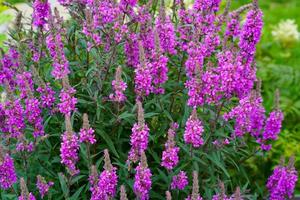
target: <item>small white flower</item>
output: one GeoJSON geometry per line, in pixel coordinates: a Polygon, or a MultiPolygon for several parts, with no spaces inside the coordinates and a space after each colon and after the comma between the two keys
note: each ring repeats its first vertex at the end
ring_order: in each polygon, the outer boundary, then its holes
{"type": "Polygon", "coordinates": [[[272,32],[272,34],[275,40],[281,43],[285,46],[290,46],[296,42],[300,40],[300,34],[298,30],[298,26],[293,19],[286,19],[288,20],[283,20],[279,22],[279,23],[274,29],[272,32]]]}
{"type": "Polygon", "coordinates": [[[7,93],[6,92],[2,92],[0,96],[0,102],[3,103],[6,101],[7,93]]]}

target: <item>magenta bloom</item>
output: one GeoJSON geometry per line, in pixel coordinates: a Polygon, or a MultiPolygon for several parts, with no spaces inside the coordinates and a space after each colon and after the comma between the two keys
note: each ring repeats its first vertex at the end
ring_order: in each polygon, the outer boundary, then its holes
{"type": "Polygon", "coordinates": [[[79,137],[80,142],[88,142],[92,144],[94,144],[96,141],[94,133],[94,130],[92,128],[86,129],[82,128],[79,133],[80,139],[79,137]]]}
{"type": "Polygon", "coordinates": [[[171,185],[171,189],[173,190],[177,189],[182,190],[188,185],[188,178],[185,172],[184,171],[180,171],[178,174],[178,175],[173,176],[171,185]]]}
{"type": "MultiPolygon", "coordinates": [[[[1,155],[3,152],[0,152],[0,183],[0,187],[5,190],[10,188],[13,184],[17,182],[17,177],[14,165],[14,162],[12,158],[7,154],[4,156],[1,155]]],[[[2,149],[0,149],[0,151],[2,151],[2,149]]]]}
{"type": "Polygon", "coordinates": [[[20,152],[26,152],[24,151],[28,152],[32,152],[34,150],[34,146],[33,142],[22,141],[22,142],[17,143],[16,146],[16,150],[20,152]]]}
{"type": "Polygon", "coordinates": [[[24,72],[20,74],[17,74],[16,77],[16,81],[19,87],[20,93],[20,97],[23,99],[27,98],[30,92],[32,92],[34,90],[33,87],[33,83],[32,74],[29,72],[24,72]]]}
{"type": "Polygon", "coordinates": [[[159,18],[157,18],[156,23],[156,30],[158,31],[160,42],[163,52],[165,52],[171,54],[176,54],[176,48],[175,50],[176,44],[176,37],[175,30],[174,26],[169,17],[170,16],[161,16],[162,15],[161,13],[159,18]]]}
{"type": "Polygon", "coordinates": [[[249,133],[255,138],[259,137],[263,128],[265,119],[265,110],[263,106],[262,105],[262,100],[261,96],[254,91],[253,92],[244,98],[240,100],[239,105],[231,110],[229,113],[225,113],[224,115],[224,119],[227,120],[231,119],[235,119],[235,123],[234,136],[242,137],[244,134],[249,133]]]}
{"type": "Polygon", "coordinates": [[[151,93],[152,89],[152,69],[153,67],[151,63],[146,60],[144,49],[140,41],[139,46],[140,64],[137,65],[135,71],[135,90],[136,94],[140,97],[147,96],[151,93]]]}
{"type": "Polygon", "coordinates": [[[152,182],[151,180],[152,174],[149,168],[148,167],[146,157],[144,153],[144,151],[141,156],[141,160],[139,164],[136,168],[135,170],[136,172],[134,180],[134,184],[133,189],[134,187],[134,192],[138,198],[140,200],[148,200],[149,198],[149,192],[151,188],[152,182]]]}
{"type": "Polygon", "coordinates": [[[116,168],[112,166],[107,148],[104,151],[104,159],[105,163],[104,166],[104,170],[97,178],[97,172],[95,167],[92,167],[92,173],[89,180],[91,184],[91,188],[90,189],[92,193],[91,198],[91,200],[105,200],[112,199],[115,195],[116,194],[118,178],[116,168]]]}
{"type": "Polygon", "coordinates": [[[60,96],[60,103],[58,104],[59,110],[62,114],[69,115],[71,115],[71,112],[75,110],[75,106],[77,102],[77,100],[74,96],[74,95],[76,92],[77,91],[73,88],[71,87],[67,89],[62,89],[62,90],[59,96],[60,96]]]}
{"type": "Polygon", "coordinates": [[[184,140],[186,144],[193,144],[191,145],[195,148],[197,148],[203,145],[204,143],[204,141],[202,137],[204,130],[201,120],[197,117],[197,112],[195,108],[186,123],[186,125],[184,135],[184,140]]]}
{"type": "Polygon", "coordinates": [[[136,162],[141,152],[147,149],[148,145],[149,129],[147,125],[148,124],[141,124],[135,123],[132,129],[132,133],[130,139],[131,149],[129,155],[129,160],[136,162]]]}
{"type": "Polygon", "coordinates": [[[225,33],[227,37],[238,37],[240,33],[240,26],[239,15],[235,13],[230,13],[230,19],[228,23],[227,24],[226,33],[225,33]]]}
{"type": "Polygon", "coordinates": [[[277,140],[278,136],[278,135],[280,132],[283,118],[283,114],[281,111],[277,110],[276,110],[272,112],[271,112],[269,117],[266,121],[265,129],[264,130],[263,135],[263,139],[266,140],[277,140]]]}
{"type": "Polygon", "coordinates": [[[117,181],[118,177],[116,172],[116,168],[114,166],[110,171],[108,170],[104,170],[99,176],[99,181],[97,186],[98,190],[98,194],[93,196],[92,200],[105,200],[109,198],[110,197],[114,197],[116,193],[117,185],[117,181]]]}
{"type": "Polygon", "coordinates": [[[256,44],[259,42],[263,25],[263,21],[262,19],[263,15],[261,10],[255,7],[255,8],[249,11],[247,15],[245,24],[242,28],[240,36],[240,41],[239,43],[241,58],[244,62],[243,63],[249,64],[253,61],[255,52],[256,50],[256,44]]]}
{"type": "Polygon", "coordinates": [[[42,118],[39,100],[35,98],[30,98],[32,99],[26,99],[25,101],[26,107],[25,111],[25,115],[29,123],[31,123],[34,129],[33,135],[35,138],[39,136],[43,136],[44,134],[43,118],[42,118]]]}
{"type": "Polygon", "coordinates": [[[173,124],[171,124],[171,126],[169,130],[168,131],[168,140],[165,145],[165,149],[162,154],[162,160],[161,165],[166,168],[166,169],[171,170],[177,165],[179,161],[179,157],[178,155],[180,148],[175,146],[176,145],[175,138],[175,131],[178,127],[178,124],[176,123],[173,124]]]}
{"type": "Polygon", "coordinates": [[[53,105],[55,101],[55,93],[52,88],[51,89],[50,83],[47,83],[44,88],[41,86],[37,88],[37,92],[41,93],[40,94],[41,106],[44,108],[51,108],[53,105]]]}
{"type": "Polygon", "coordinates": [[[186,81],[185,86],[188,90],[188,96],[189,98],[187,104],[192,107],[195,107],[200,106],[204,104],[204,100],[203,85],[202,80],[198,77],[194,77],[189,80],[186,81]]]}
{"type": "Polygon", "coordinates": [[[35,26],[44,28],[44,27],[47,22],[48,16],[49,18],[50,10],[50,5],[48,1],[49,0],[35,0],[33,4],[33,13],[32,17],[33,19],[33,23],[35,26]]]}
{"type": "Polygon", "coordinates": [[[274,170],[273,173],[269,178],[266,186],[269,191],[270,195],[270,200],[282,200],[289,199],[293,197],[294,190],[298,179],[298,174],[294,167],[295,166],[287,166],[287,167],[278,165],[274,170]]]}
{"type": "Polygon", "coordinates": [[[67,131],[63,134],[62,139],[62,141],[60,151],[61,163],[65,165],[67,165],[66,166],[68,170],[71,175],[75,175],[79,173],[79,171],[75,166],[79,158],[78,155],[79,146],[79,142],[78,138],[75,133],[68,131],[67,131]]]}
{"type": "Polygon", "coordinates": [[[153,89],[153,93],[158,94],[163,94],[165,91],[161,84],[164,84],[168,79],[168,66],[167,68],[168,59],[166,56],[162,55],[161,56],[161,52],[155,52],[152,59],[152,72],[153,89]]]}
{"type": "Polygon", "coordinates": [[[39,175],[37,177],[37,181],[36,185],[42,198],[48,193],[50,187],[54,185],[54,183],[53,182],[49,182],[47,183],[44,177],[43,177],[39,175]]]}
{"type": "Polygon", "coordinates": [[[25,196],[23,195],[19,196],[18,199],[19,200],[36,200],[36,199],[32,193],[27,193],[29,194],[25,196]]]}
{"type": "Polygon", "coordinates": [[[114,92],[113,94],[110,94],[109,98],[113,101],[118,102],[120,103],[125,101],[126,100],[126,96],[124,94],[125,89],[126,91],[127,85],[127,84],[123,81],[121,76],[122,72],[122,71],[121,67],[118,67],[116,73],[115,78],[116,79],[112,81],[112,85],[114,92]]]}
{"type": "Polygon", "coordinates": [[[55,79],[62,79],[67,76],[70,72],[69,67],[69,63],[65,55],[64,51],[64,47],[60,33],[52,33],[47,36],[46,41],[47,46],[53,61],[53,69],[52,74],[55,79]]]}
{"type": "Polygon", "coordinates": [[[126,57],[126,62],[128,66],[134,67],[138,66],[139,62],[139,46],[137,36],[135,33],[129,33],[127,38],[126,39],[124,47],[124,49],[126,57]]]}
{"type": "Polygon", "coordinates": [[[13,101],[15,102],[6,102],[5,109],[5,114],[6,118],[5,122],[7,129],[11,136],[12,137],[17,138],[22,135],[25,128],[26,127],[24,119],[24,111],[23,106],[22,106],[20,101],[18,100],[13,101]]]}

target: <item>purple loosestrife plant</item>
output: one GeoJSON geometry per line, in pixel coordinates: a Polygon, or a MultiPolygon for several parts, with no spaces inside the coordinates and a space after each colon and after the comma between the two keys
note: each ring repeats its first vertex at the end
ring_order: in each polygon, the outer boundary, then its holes
{"type": "Polygon", "coordinates": [[[55,184],[52,182],[47,182],[44,177],[43,177],[40,175],[37,176],[37,181],[36,185],[42,198],[44,198],[44,197],[49,191],[50,187],[51,187],[55,184]]]}
{"type": "Polygon", "coordinates": [[[144,152],[142,152],[139,164],[135,169],[136,174],[135,175],[133,189],[134,187],[134,192],[139,200],[148,200],[149,198],[149,192],[151,188],[152,183],[151,179],[152,175],[151,171],[148,167],[147,160],[146,156],[144,152]]]}
{"type": "Polygon", "coordinates": [[[278,96],[273,110],[265,109],[256,72],[257,68],[255,59],[256,47],[262,33],[262,14],[257,0],[233,10],[230,6],[230,1],[212,0],[195,0],[192,6],[186,5],[183,0],[174,0],[170,8],[164,1],[110,0],[59,0],[70,17],[64,21],[57,9],[51,10],[48,0],[34,0],[31,21],[18,13],[9,41],[3,43],[9,47],[0,52],[0,146],[6,149],[0,151],[0,176],[1,198],[35,199],[34,195],[39,191],[41,197],[73,199],[82,198],[95,200],[130,199],[187,199],[191,200],[210,199],[285,199],[292,198],[297,180],[296,167],[281,165],[276,167],[266,186],[260,184],[266,177],[255,174],[253,169],[261,169],[263,165],[265,174],[270,174],[273,160],[268,158],[269,165],[262,163],[269,154],[266,150],[279,147],[274,144],[281,135],[283,113],[280,109],[278,96]],[[16,190],[18,177],[21,183],[21,194],[16,190]],[[91,193],[80,195],[87,187],[91,193]],[[98,167],[104,164],[104,170],[97,172],[98,167]],[[112,156],[113,166],[108,155],[108,149],[112,156]],[[24,22],[30,22],[32,26],[28,27],[24,22]],[[217,188],[220,181],[225,185],[217,188]],[[104,158],[99,154],[104,151],[104,158]],[[37,174],[43,174],[46,179],[37,174]],[[232,188],[237,188],[234,194],[232,188]]]}
{"type": "Polygon", "coordinates": [[[204,131],[204,128],[200,119],[198,118],[196,109],[193,109],[191,115],[187,121],[186,124],[184,135],[184,140],[186,144],[191,144],[194,148],[198,148],[204,144],[204,139],[203,141],[202,135],[204,131]]]}
{"type": "Polygon", "coordinates": [[[186,172],[182,171],[181,170],[178,174],[172,177],[171,189],[173,190],[177,189],[182,190],[188,185],[188,178],[186,174],[186,172]]]}
{"type": "Polygon", "coordinates": [[[128,160],[130,161],[137,162],[139,158],[141,155],[141,153],[147,149],[148,145],[149,132],[150,130],[145,122],[144,117],[144,110],[140,101],[137,101],[137,112],[138,122],[134,124],[132,129],[132,133],[130,137],[131,150],[129,151],[128,160]]]}
{"type": "Polygon", "coordinates": [[[165,149],[162,154],[162,161],[161,165],[166,168],[166,169],[171,170],[177,165],[179,161],[179,157],[178,154],[180,149],[178,148],[180,147],[176,147],[175,137],[176,135],[176,129],[178,129],[178,125],[177,123],[173,123],[169,129],[168,132],[168,140],[165,145],[165,149]]]}
{"type": "Polygon", "coordinates": [[[34,21],[33,22],[34,25],[43,29],[47,22],[47,20],[50,14],[50,5],[48,1],[49,0],[35,0],[33,4],[33,9],[34,9],[32,17],[34,21]]]}
{"type": "Polygon", "coordinates": [[[62,140],[60,150],[61,163],[65,165],[68,171],[72,176],[78,174],[79,170],[75,166],[78,161],[79,157],[78,156],[79,144],[79,140],[77,135],[73,131],[70,116],[66,115],[65,118],[65,123],[66,129],[65,133],[62,136],[62,140]]]}
{"type": "Polygon", "coordinates": [[[278,200],[291,199],[293,196],[295,185],[298,179],[298,174],[294,167],[294,157],[291,157],[291,158],[287,166],[284,166],[284,162],[277,166],[275,168],[272,175],[268,178],[267,187],[269,191],[270,195],[269,199],[272,200],[278,200]]]}
{"type": "Polygon", "coordinates": [[[104,170],[100,173],[99,177],[97,177],[95,169],[92,169],[92,174],[90,180],[92,188],[91,187],[92,194],[91,199],[94,200],[105,200],[110,199],[114,197],[116,193],[118,178],[117,174],[116,169],[111,163],[108,151],[106,148],[104,151],[104,162],[105,162],[104,166],[104,170]]]}
{"type": "Polygon", "coordinates": [[[122,74],[122,69],[119,65],[115,74],[115,78],[112,82],[112,86],[114,91],[114,93],[110,94],[109,99],[115,102],[121,103],[125,101],[126,99],[126,97],[124,93],[127,87],[127,84],[123,81],[121,76],[122,74]]]}
{"type": "Polygon", "coordinates": [[[95,136],[94,131],[90,126],[88,118],[88,116],[85,112],[83,115],[83,124],[81,130],[80,128],[79,136],[79,140],[80,142],[84,142],[88,143],[93,144],[97,141],[96,140],[95,136]]]}
{"type": "Polygon", "coordinates": [[[1,144],[0,145],[0,188],[4,189],[5,190],[11,188],[13,184],[17,182],[17,177],[16,173],[13,159],[8,155],[10,154],[5,154],[1,144]]]}

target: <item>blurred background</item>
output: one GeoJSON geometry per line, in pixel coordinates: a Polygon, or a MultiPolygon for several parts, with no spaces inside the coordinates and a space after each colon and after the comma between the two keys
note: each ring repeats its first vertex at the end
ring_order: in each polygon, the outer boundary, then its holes
{"type": "MultiPolygon", "coordinates": [[[[300,16],[300,0],[261,0],[259,4],[264,13],[264,27],[261,41],[258,46],[257,53],[258,75],[262,80],[263,84],[263,91],[264,102],[267,112],[271,111],[273,107],[274,97],[274,91],[278,88],[281,94],[281,108],[284,112],[285,118],[282,131],[280,135],[279,140],[274,143],[272,150],[268,154],[249,159],[247,163],[250,171],[259,185],[264,185],[267,177],[271,174],[273,167],[278,164],[281,156],[289,157],[292,155],[296,155],[296,168],[300,171],[300,82],[300,16]]],[[[0,47],[3,47],[3,43],[8,37],[7,32],[10,22],[14,20],[15,11],[7,7],[2,5],[3,0],[0,0],[0,47]]],[[[15,5],[27,15],[30,15],[31,9],[27,2],[20,0],[6,0],[11,4],[15,5]]],[[[232,0],[232,7],[237,8],[242,5],[251,2],[251,0],[232,0]]],[[[300,182],[299,180],[296,193],[300,195],[300,182]]],[[[50,0],[53,6],[57,6],[56,0],[50,0]]],[[[194,0],[188,0],[186,4],[191,4],[194,0]]]]}

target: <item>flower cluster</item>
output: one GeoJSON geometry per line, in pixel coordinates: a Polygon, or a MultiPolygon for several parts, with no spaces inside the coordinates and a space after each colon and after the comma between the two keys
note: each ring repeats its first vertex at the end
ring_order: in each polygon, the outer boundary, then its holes
{"type": "Polygon", "coordinates": [[[183,190],[188,184],[188,178],[186,174],[186,172],[182,171],[180,171],[177,175],[173,176],[171,185],[171,189],[176,189],[183,190]]]}
{"type": "Polygon", "coordinates": [[[253,137],[259,137],[261,132],[263,128],[265,117],[265,110],[263,106],[262,105],[262,99],[260,95],[255,91],[254,90],[251,94],[240,100],[239,105],[231,110],[229,113],[225,113],[224,116],[225,120],[231,119],[235,118],[235,123],[234,136],[241,137],[246,133],[250,133],[253,137]]]}
{"type": "Polygon", "coordinates": [[[204,130],[201,120],[197,117],[197,112],[195,108],[186,123],[186,125],[184,135],[184,140],[186,144],[190,144],[195,148],[197,148],[203,145],[204,143],[204,141],[202,137],[204,130]]]}
{"type": "Polygon", "coordinates": [[[46,182],[45,178],[39,175],[37,177],[37,181],[36,185],[42,198],[48,193],[50,187],[54,185],[54,183],[52,182],[46,182]]]}
{"type": "Polygon", "coordinates": [[[76,92],[76,90],[74,88],[70,87],[66,89],[62,89],[62,90],[59,96],[60,96],[60,103],[58,105],[59,110],[62,114],[66,115],[70,115],[72,111],[76,110],[75,109],[75,106],[77,102],[77,100],[74,96],[74,95],[76,92]]]}
{"type": "Polygon", "coordinates": [[[270,200],[280,200],[289,199],[293,197],[293,195],[297,180],[298,180],[298,176],[297,172],[294,167],[294,163],[293,158],[292,158],[287,166],[280,165],[275,168],[272,175],[269,178],[266,187],[268,188],[270,195],[270,200]]]}
{"type": "Polygon", "coordinates": [[[48,1],[49,0],[35,0],[33,4],[33,10],[34,10],[32,18],[34,19],[33,23],[35,26],[43,28],[46,24],[50,13],[50,5],[48,1]]]}
{"type": "Polygon", "coordinates": [[[41,86],[37,88],[37,92],[41,93],[40,94],[40,96],[41,106],[44,108],[51,108],[53,105],[55,101],[55,93],[51,87],[49,83],[48,83],[44,86],[45,87],[41,86]]]}
{"type": "Polygon", "coordinates": [[[13,184],[17,182],[17,177],[14,165],[14,161],[13,160],[8,154],[4,155],[3,156],[3,151],[1,145],[0,148],[0,187],[3,189],[7,189],[11,187],[12,187],[13,184]]]}
{"type": "Polygon", "coordinates": [[[128,158],[131,161],[136,162],[139,158],[142,152],[146,150],[148,146],[149,129],[147,125],[144,120],[144,111],[142,107],[142,103],[139,101],[137,101],[138,117],[138,123],[135,123],[132,129],[132,133],[130,137],[131,150],[130,150],[128,158]]]}
{"type": "Polygon", "coordinates": [[[239,44],[240,50],[241,59],[242,59],[244,63],[248,64],[252,63],[256,49],[256,45],[259,41],[261,36],[261,32],[263,24],[262,17],[263,16],[262,11],[256,6],[258,5],[254,5],[254,8],[250,11],[248,13],[246,19],[245,24],[244,24],[240,34],[240,40],[239,44]]]}
{"type": "Polygon", "coordinates": [[[162,161],[161,165],[166,168],[166,169],[171,170],[177,165],[179,161],[179,157],[178,155],[180,148],[175,146],[175,131],[178,127],[178,125],[177,123],[173,123],[168,131],[168,140],[166,144],[165,145],[165,149],[162,154],[162,161]]]}
{"type": "Polygon", "coordinates": [[[62,137],[62,141],[60,150],[61,162],[62,163],[66,166],[68,170],[71,175],[75,175],[79,173],[79,171],[75,166],[79,158],[78,155],[79,145],[79,141],[77,135],[73,132],[71,123],[70,118],[69,116],[66,116],[65,125],[66,123],[66,130],[62,137]]]}
{"type": "Polygon", "coordinates": [[[104,170],[99,176],[100,177],[94,177],[98,175],[94,174],[93,174],[90,179],[91,185],[92,185],[91,190],[92,193],[91,200],[104,200],[112,198],[115,196],[116,192],[117,183],[118,179],[116,171],[116,168],[111,165],[111,162],[109,156],[109,155],[107,148],[104,152],[105,161],[104,170]]]}
{"type": "Polygon", "coordinates": [[[143,200],[148,200],[149,198],[149,192],[151,188],[152,183],[151,179],[152,175],[151,170],[148,168],[146,155],[145,154],[143,151],[141,154],[141,160],[135,170],[136,171],[133,188],[134,188],[134,192],[138,198],[138,199],[143,200]]]}
{"type": "Polygon", "coordinates": [[[88,119],[88,115],[85,113],[83,116],[83,125],[81,129],[80,128],[79,137],[79,141],[82,142],[86,142],[92,144],[94,144],[96,141],[94,133],[94,131],[90,126],[88,119]]]}
{"type": "Polygon", "coordinates": [[[110,94],[109,98],[113,101],[120,103],[125,101],[126,100],[126,96],[124,94],[125,89],[126,91],[127,85],[124,81],[123,81],[121,76],[122,74],[122,68],[119,66],[117,69],[115,76],[115,80],[112,81],[112,85],[114,92],[114,94],[110,94]]]}

